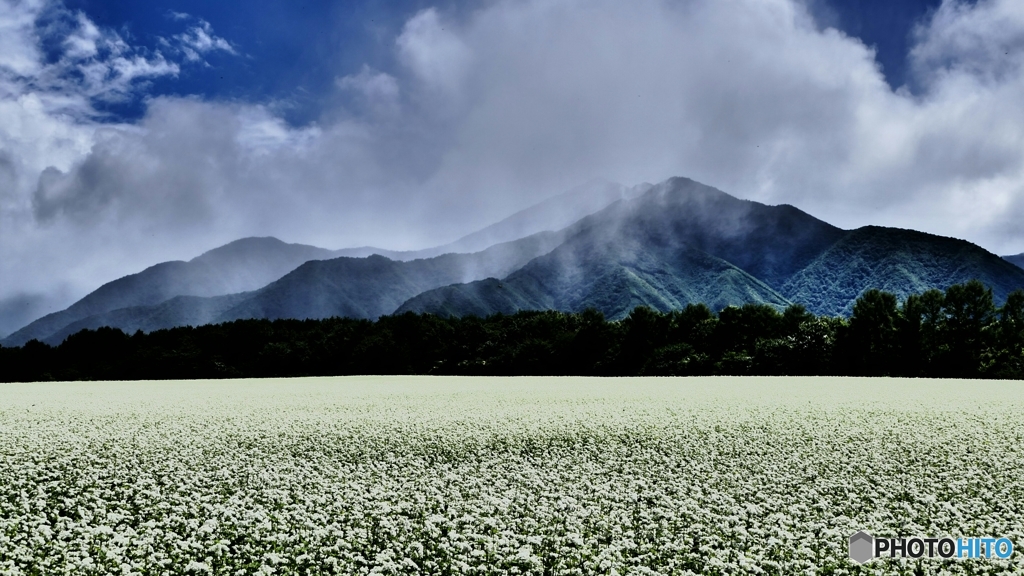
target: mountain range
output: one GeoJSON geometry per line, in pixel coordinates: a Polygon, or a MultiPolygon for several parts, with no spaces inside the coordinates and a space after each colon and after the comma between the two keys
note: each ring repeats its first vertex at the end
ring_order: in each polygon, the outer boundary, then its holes
{"type": "Polygon", "coordinates": [[[781,308],[799,302],[815,314],[848,315],[856,298],[868,288],[880,288],[904,297],[931,287],[940,289],[975,278],[992,287],[997,302],[1024,285],[1024,255],[1000,257],[966,241],[908,230],[870,226],[844,231],[789,205],[772,206],[740,199],[686,178],[673,178],[656,185],[624,186],[599,180],[550,199],[452,243],[425,250],[400,252],[367,247],[334,251],[267,238],[247,238],[219,247],[187,262],[165,262],[105,284],[65,310],[42,317],[0,341],[5,346],[18,346],[33,338],[54,344],[80,329],[113,326],[129,332],[252,318],[321,318],[340,316],[371,319],[407,311],[445,315],[484,315],[530,309],[582,310],[590,306],[617,320],[640,304],[664,311],[703,301],[715,310],[754,301],[781,308]]]}

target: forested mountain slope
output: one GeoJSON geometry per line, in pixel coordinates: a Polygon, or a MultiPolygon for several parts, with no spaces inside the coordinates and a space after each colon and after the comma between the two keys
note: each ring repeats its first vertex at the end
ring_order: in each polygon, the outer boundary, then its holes
{"type": "Polygon", "coordinates": [[[507,275],[534,258],[551,250],[561,242],[561,234],[546,231],[511,243],[500,244],[475,254],[448,254],[432,258],[402,262],[375,255],[365,258],[339,258],[309,261],[257,291],[205,298],[191,297],[176,297],[154,305],[123,308],[83,318],[39,339],[55,345],[79,329],[109,326],[131,333],[137,330],[150,331],[158,329],[250,318],[326,318],[334,316],[373,319],[392,312],[403,302],[419,293],[440,286],[495,275],[507,275]]]}
{"type": "Polygon", "coordinates": [[[1012,290],[1024,288],[1024,271],[1001,258],[967,241],[902,229],[868,226],[851,231],[787,282],[780,291],[792,301],[799,302],[816,314],[848,316],[857,297],[871,287],[896,294],[899,299],[932,288],[943,290],[952,285],[975,279],[992,288],[996,302],[1001,303],[1012,290]]]}
{"type": "Polygon", "coordinates": [[[576,311],[593,306],[611,318],[624,317],[634,306],[645,305],[664,311],[703,301],[715,310],[730,304],[765,303],[783,307],[790,302],[775,290],[845,233],[841,230],[790,206],[771,206],[742,200],[685,178],[675,178],[658,185],[634,200],[619,202],[569,227],[567,241],[549,254],[534,261],[500,281],[485,281],[466,286],[449,286],[415,297],[397,310],[453,315],[507,313],[524,309],[550,309],[576,311]]]}
{"type": "Polygon", "coordinates": [[[644,185],[630,189],[610,184],[557,197],[464,239],[464,247],[523,232],[544,222],[552,223],[611,201],[606,207],[556,231],[546,231],[470,253],[448,253],[428,258],[398,260],[378,255],[338,258],[334,252],[310,246],[290,245],[271,238],[247,239],[213,250],[189,262],[167,262],[105,285],[65,311],[42,318],[2,342],[5,346],[18,345],[33,337],[55,344],[79,329],[112,326],[128,332],[247,319],[314,319],[334,317],[369,319],[408,311],[449,316],[485,315],[530,310],[580,311],[593,307],[612,319],[623,318],[640,305],[664,312],[703,302],[716,311],[730,305],[765,304],[780,309],[792,303],[804,304],[814,314],[848,316],[857,297],[874,287],[901,297],[976,279],[991,287],[998,304],[1013,290],[1024,287],[1024,270],[1012,263],[1021,256],[1001,258],[969,242],[907,230],[869,226],[851,231],[842,230],[789,205],[772,206],[740,199],[687,178],[673,178],[654,186],[644,185]],[[545,221],[541,209],[563,211],[545,221]]]}
{"type": "Polygon", "coordinates": [[[1024,270],[969,242],[914,231],[870,226],[852,231],[841,230],[788,205],[772,206],[738,199],[685,178],[675,178],[658,185],[634,201],[619,202],[569,228],[566,244],[498,282],[493,279],[464,286],[449,286],[419,295],[398,309],[455,316],[534,309],[578,311],[591,305],[612,318],[623,318],[633,306],[642,304],[663,311],[702,301],[715,309],[748,302],[773,304],[800,303],[816,314],[848,316],[857,297],[872,287],[888,291],[901,298],[932,288],[943,289],[975,278],[993,287],[995,300],[1001,303],[1011,291],[1024,287],[1024,270]]]}

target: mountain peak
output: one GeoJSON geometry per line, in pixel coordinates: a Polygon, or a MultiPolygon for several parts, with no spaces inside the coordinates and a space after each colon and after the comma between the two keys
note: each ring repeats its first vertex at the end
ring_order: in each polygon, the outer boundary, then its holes
{"type": "Polygon", "coordinates": [[[816,314],[848,314],[857,297],[868,288],[881,288],[901,296],[976,278],[993,287],[997,302],[1024,285],[1024,255],[1000,257],[966,241],[896,228],[873,226],[844,231],[785,203],[774,206],[740,198],[685,177],[673,177],[655,185],[645,184],[630,188],[598,179],[549,199],[455,243],[426,251],[353,255],[266,237],[241,238],[185,262],[166,262],[107,284],[65,310],[43,318],[5,339],[3,345],[19,345],[32,338],[56,342],[81,327],[118,326],[130,331],[247,318],[318,318],[336,316],[371,318],[406,310],[453,314],[484,314],[529,309],[579,310],[593,306],[612,318],[620,318],[641,303],[663,311],[699,301],[715,307],[759,301],[779,308],[797,301],[816,314]]]}
{"type": "Polygon", "coordinates": [[[287,243],[272,236],[264,237],[247,237],[238,239],[207,251],[191,260],[193,262],[218,261],[246,255],[288,252],[299,252],[313,257],[328,258],[333,254],[329,250],[309,245],[287,243]]]}
{"type": "Polygon", "coordinates": [[[64,310],[39,318],[4,339],[4,345],[20,345],[33,338],[44,340],[64,327],[89,317],[125,308],[156,305],[178,296],[210,297],[251,291],[264,286],[281,277],[306,261],[333,257],[332,252],[326,249],[298,244],[288,244],[274,237],[251,237],[237,240],[206,252],[187,262],[179,261],[164,262],[104,284],[64,310]]]}

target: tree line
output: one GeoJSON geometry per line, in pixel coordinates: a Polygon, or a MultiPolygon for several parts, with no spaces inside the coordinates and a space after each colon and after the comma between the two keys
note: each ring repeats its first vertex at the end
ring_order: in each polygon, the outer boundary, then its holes
{"type": "Polygon", "coordinates": [[[638,306],[624,320],[610,321],[593,308],[579,313],[529,311],[485,317],[446,318],[411,313],[382,317],[376,321],[336,318],[320,320],[241,320],[222,324],[176,328],[129,335],[117,329],[82,330],[55,347],[33,340],[20,347],[0,347],[0,381],[175,379],[398,374],[471,375],[689,376],[694,375],[826,375],[1024,379],[1024,291],[1014,291],[1000,308],[994,305],[992,290],[975,280],[940,291],[932,289],[900,301],[894,294],[872,289],[858,297],[849,318],[815,316],[798,304],[780,311],[768,305],[730,306],[716,313],[701,303],[665,313],[638,306]]]}

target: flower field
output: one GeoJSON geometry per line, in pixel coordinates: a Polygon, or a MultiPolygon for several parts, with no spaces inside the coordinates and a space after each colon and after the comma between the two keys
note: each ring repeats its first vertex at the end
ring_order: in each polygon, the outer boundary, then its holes
{"type": "Polygon", "coordinates": [[[641,379],[376,377],[246,381],[8,384],[0,386],[0,574],[987,574],[1024,573],[1024,557],[1018,549],[1009,560],[878,560],[859,567],[847,559],[847,538],[859,529],[876,535],[1005,536],[1024,546],[1024,386],[1019,382],[774,378],[641,379]]]}

